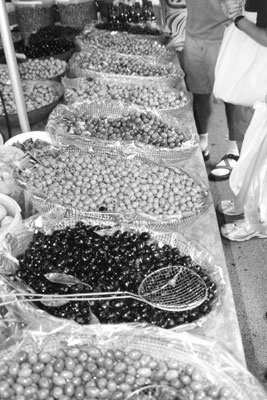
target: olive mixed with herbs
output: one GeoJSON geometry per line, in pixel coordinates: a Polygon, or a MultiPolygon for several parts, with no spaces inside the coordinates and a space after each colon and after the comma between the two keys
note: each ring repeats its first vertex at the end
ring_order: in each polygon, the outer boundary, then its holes
{"type": "MultiPolygon", "coordinates": [[[[48,349],[29,351],[21,350],[10,360],[2,360],[0,366],[0,398],[12,400],[51,400],[55,399],[66,400],[72,399],[81,400],[105,399],[110,400],[123,400],[133,392],[145,386],[153,384],[168,386],[177,392],[177,396],[172,397],[173,400],[184,399],[234,400],[230,389],[209,382],[201,371],[189,364],[185,366],[173,358],[169,360],[160,360],[138,349],[125,349],[118,347],[107,347],[83,344],[74,346],[59,346],[53,351],[48,349]]],[[[149,395],[150,400],[160,400],[149,395]]],[[[144,396],[139,399],[148,400],[144,396]]]]}
{"type": "Polygon", "coordinates": [[[27,186],[37,189],[41,194],[54,203],[84,211],[99,211],[125,213],[140,212],[155,216],[174,215],[181,217],[197,212],[203,205],[207,195],[203,188],[184,172],[180,170],[176,170],[154,163],[145,162],[137,157],[123,157],[120,153],[108,154],[61,151],[41,158],[41,163],[35,165],[30,171],[26,169],[21,172],[21,179],[27,186]]]}
{"type": "MultiPolygon", "coordinates": [[[[181,254],[178,248],[167,245],[160,246],[156,241],[152,240],[149,232],[123,232],[119,230],[109,234],[105,232],[101,234],[101,227],[88,225],[78,221],[73,229],[69,227],[55,231],[48,236],[40,232],[35,234],[25,253],[18,257],[19,265],[17,276],[38,293],[47,294],[57,294],[61,295],[75,293],[123,291],[137,293],[142,280],[152,272],[170,265],[183,265],[196,271],[206,282],[208,289],[208,297],[201,305],[191,310],[180,312],[170,312],[161,310],[142,302],[130,299],[124,299],[92,302],[77,300],[58,306],[49,306],[38,302],[38,306],[56,317],[72,319],[81,324],[89,324],[91,317],[90,307],[101,323],[139,322],[147,322],[165,328],[172,328],[179,325],[192,322],[209,313],[217,296],[217,285],[200,265],[193,262],[190,256],[181,254]],[[72,277],[78,278],[82,283],[68,282],[64,284],[49,280],[45,275],[51,273],[60,273],[72,277]]],[[[65,281],[63,276],[60,282],[65,281]]]]}
{"type": "Polygon", "coordinates": [[[165,77],[171,74],[177,74],[178,72],[174,64],[170,63],[166,64],[162,64],[154,62],[149,62],[140,58],[137,58],[105,51],[101,49],[95,48],[96,49],[91,49],[87,52],[77,53],[73,59],[73,66],[77,65],[80,69],[85,70],[117,74],[124,75],[130,75],[152,77],[165,77]]]}
{"type": "Polygon", "coordinates": [[[151,144],[157,147],[165,147],[172,148],[181,147],[186,141],[186,137],[178,126],[173,126],[168,124],[167,120],[163,120],[162,117],[150,111],[143,111],[134,110],[124,111],[122,116],[118,117],[100,116],[90,117],[86,111],[82,113],[73,113],[71,118],[64,123],[59,124],[65,128],[67,134],[80,135],[84,137],[111,140],[129,141],[136,140],[147,144],[151,144]]]}
{"type": "Polygon", "coordinates": [[[96,78],[91,80],[84,78],[80,84],[75,88],[66,86],[64,97],[69,104],[74,102],[86,100],[98,100],[104,98],[114,100],[120,100],[126,103],[131,103],[143,107],[162,110],[165,109],[173,109],[183,107],[190,100],[183,89],[172,89],[167,86],[158,86],[150,85],[115,82],[109,82],[96,78]]]}
{"type": "Polygon", "coordinates": [[[43,140],[39,139],[33,140],[32,138],[28,138],[30,139],[27,139],[22,142],[16,142],[11,145],[19,149],[26,153],[28,152],[32,152],[30,153],[41,150],[51,145],[49,143],[43,140]]]}

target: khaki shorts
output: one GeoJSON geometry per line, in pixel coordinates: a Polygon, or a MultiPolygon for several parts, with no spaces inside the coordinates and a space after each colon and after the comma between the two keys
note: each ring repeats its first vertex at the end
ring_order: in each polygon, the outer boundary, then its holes
{"type": "Polygon", "coordinates": [[[213,90],[215,75],[215,67],[221,44],[221,41],[207,41],[200,39],[193,38],[186,34],[185,45],[183,55],[183,67],[185,74],[185,79],[188,90],[193,93],[198,94],[211,94],[213,90]]]}

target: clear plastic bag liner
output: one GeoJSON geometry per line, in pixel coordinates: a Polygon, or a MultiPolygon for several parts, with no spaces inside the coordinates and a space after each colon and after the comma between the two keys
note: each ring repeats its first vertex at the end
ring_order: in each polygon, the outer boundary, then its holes
{"type": "MultiPolygon", "coordinates": [[[[189,223],[196,219],[208,209],[211,203],[209,190],[202,182],[192,178],[195,183],[201,188],[201,202],[199,202],[197,209],[193,210],[180,212],[174,215],[165,215],[154,217],[153,215],[142,213],[136,211],[124,213],[110,212],[93,212],[75,208],[64,206],[47,197],[44,193],[37,189],[28,185],[18,176],[17,184],[24,188],[31,196],[31,201],[38,212],[45,213],[55,208],[55,206],[62,207],[65,211],[68,217],[79,218],[96,218],[100,220],[108,220],[115,223],[117,222],[129,224],[136,228],[141,226],[145,226],[149,229],[163,231],[176,231],[179,225],[189,223]]],[[[56,152],[64,151],[73,154],[71,155],[88,154],[92,159],[101,155],[107,157],[129,160],[133,163],[140,162],[146,166],[156,166],[160,165],[175,172],[178,176],[181,174],[185,176],[192,177],[191,173],[187,173],[184,168],[180,168],[169,165],[161,160],[157,161],[142,153],[138,148],[133,151],[129,148],[117,147],[99,144],[94,146],[93,149],[89,146],[85,147],[83,144],[82,149],[75,147],[64,149],[64,146],[57,150],[53,149],[56,152]]]]}
{"type": "MultiPolygon", "coordinates": [[[[116,77],[112,78],[103,77],[93,79],[87,78],[82,78],[70,79],[66,77],[62,77],[62,83],[65,89],[64,95],[64,99],[67,105],[69,105],[78,102],[82,102],[85,100],[83,90],[86,91],[86,88],[93,83],[96,87],[101,87],[101,90],[93,94],[93,98],[88,98],[88,101],[102,99],[100,98],[107,97],[109,101],[107,86],[114,85],[114,87],[118,86],[120,88],[124,87],[128,90],[135,90],[141,88],[151,87],[150,82],[133,82],[129,79],[121,79],[116,77]]],[[[168,90],[168,93],[176,98],[178,93],[182,96],[180,104],[173,106],[169,104],[155,106],[150,108],[156,109],[166,115],[177,117],[177,112],[190,103],[190,99],[186,90],[184,83],[182,79],[177,79],[177,83],[173,82],[173,87],[168,86],[159,82],[154,82],[152,87],[160,92],[163,90],[168,90]]],[[[121,98],[121,100],[127,102],[127,98],[121,98]]]]}
{"type": "Polygon", "coordinates": [[[107,68],[109,58],[119,61],[120,58],[130,63],[136,63],[140,64],[143,63],[146,67],[150,64],[153,67],[159,65],[163,66],[164,65],[168,67],[172,72],[166,75],[154,77],[155,76],[146,76],[130,74],[121,74],[111,73],[103,71],[96,69],[92,66],[92,68],[87,67],[86,69],[80,67],[77,57],[87,58],[90,62],[90,58],[94,58],[96,52],[100,52],[100,50],[96,48],[92,48],[89,50],[73,54],[69,61],[69,73],[71,77],[99,77],[114,78],[114,77],[127,79],[128,77],[133,81],[141,82],[141,80],[147,82],[151,82],[152,85],[155,82],[160,82],[165,83],[171,85],[175,82],[177,82],[177,78],[181,79],[185,75],[181,69],[181,68],[169,62],[163,63],[158,62],[153,58],[142,61],[138,56],[125,55],[121,55],[114,53],[106,51],[101,51],[105,68],[107,68]]]}
{"type": "MultiPolygon", "coordinates": [[[[26,81],[22,81],[22,85],[23,93],[26,95],[30,97],[33,90],[35,86],[43,86],[41,87],[46,88],[50,87],[53,88],[53,89],[55,96],[52,103],[56,103],[63,96],[64,90],[63,86],[60,82],[52,80],[37,80],[39,81],[32,80],[28,80],[26,81]]],[[[32,110],[27,111],[32,114],[34,113],[41,112],[47,108],[50,107],[50,103],[46,105],[32,110]]],[[[6,83],[1,90],[3,94],[8,93],[12,91],[12,87],[10,83],[6,83]]],[[[11,113],[13,114],[9,114],[10,118],[17,115],[17,113],[11,113]]],[[[4,114],[0,115],[0,120],[2,119],[4,122],[4,114]]]]}
{"type": "MultiPolygon", "coordinates": [[[[191,323],[182,324],[174,328],[177,331],[190,330],[202,326],[216,317],[223,303],[225,292],[225,283],[221,266],[217,265],[216,261],[212,255],[197,242],[191,242],[184,236],[178,233],[164,233],[149,231],[151,236],[151,240],[157,242],[160,246],[167,245],[176,248],[180,251],[181,255],[190,256],[193,263],[201,266],[202,270],[210,276],[211,280],[215,282],[217,286],[215,298],[212,302],[210,312],[191,323]]],[[[12,239],[10,246],[10,253],[14,258],[24,253],[33,239],[33,233],[37,228],[46,234],[51,234],[54,230],[63,229],[67,227],[73,228],[78,221],[82,221],[86,224],[102,226],[102,230],[97,232],[100,235],[112,235],[116,230],[136,232],[136,231],[143,232],[148,230],[144,227],[137,229],[126,224],[112,223],[108,221],[104,222],[98,219],[90,218],[81,218],[67,217],[63,214],[56,219],[54,217],[58,210],[55,210],[47,214],[39,215],[36,218],[32,217],[28,223],[28,228],[12,239]]],[[[4,288],[6,293],[14,294],[11,297],[13,304],[6,306],[9,312],[13,311],[19,314],[25,323],[31,323],[35,320],[40,322],[41,325],[45,324],[46,318],[50,319],[50,315],[30,303],[25,303],[20,299],[15,297],[16,287],[18,291],[25,293],[25,288],[28,293],[33,291],[24,283],[22,287],[19,282],[12,281],[10,286],[7,280],[4,288]]],[[[61,319],[51,316],[51,324],[60,324],[61,319]]],[[[10,271],[5,271],[6,280],[10,274],[14,274],[15,265],[10,271]]],[[[99,322],[94,318],[91,323],[99,322]]],[[[145,326],[148,324],[144,323],[141,325],[145,326]]]]}
{"type": "Polygon", "coordinates": [[[198,147],[198,140],[195,132],[193,128],[184,123],[179,119],[166,116],[158,111],[147,108],[142,108],[134,105],[130,105],[122,102],[109,100],[104,100],[100,101],[85,101],[73,104],[68,106],[60,104],[54,109],[50,115],[46,126],[46,130],[55,136],[60,145],[65,146],[70,145],[80,147],[81,149],[87,146],[93,147],[98,146],[100,142],[104,145],[110,146],[127,148],[127,145],[133,152],[135,148],[140,152],[157,160],[166,160],[189,157],[187,156],[198,147]],[[184,139],[180,146],[172,148],[157,147],[152,145],[143,143],[137,140],[129,141],[125,140],[119,141],[114,141],[96,138],[87,133],[80,135],[68,133],[69,122],[78,118],[81,124],[84,118],[88,119],[90,117],[120,118],[134,111],[141,112],[146,112],[150,115],[154,115],[154,119],[159,119],[178,132],[182,132],[184,139]]]}
{"type": "Polygon", "coordinates": [[[19,352],[24,351],[30,353],[43,351],[53,353],[60,349],[66,350],[71,347],[80,347],[85,350],[89,347],[98,348],[102,352],[119,349],[126,353],[132,350],[138,350],[160,363],[161,367],[167,371],[169,363],[174,362],[180,373],[189,368],[194,369],[200,376],[200,382],[205,389],[214,388],[214,386],[219,389],[227,388],[231,399],[236,400],[266,400],[266,393],[256,378],[228,352],[216,342],[194,335],[185,332],[178,334],[155,327],[125,326],[103,326],[77,327],[67,323],[51,331],[30,329],[22,331],[14,336],[14,345],[1,352],[1,360],[13,360],[19,352]]]}
{"type": "MultiPolygon", "coordinates": [[[[160,62],[167,62],[169,58],[174,56],[173,52],[168,49],[165,44],[162,37],[155,37],[147,35],[137,35],[124,32],[115,31],[113,32],[97,30],[92,32],[83,32],[77,36],[75,40],[80,49],[84,51],[90,50],[91,46],[94,45],[104,50],[113,50],[120,54],[125,54],[134,55],[147,58],[148,57],[154,58],[160,62]],[[121,50],[124,44],[119,42],[120,38],[131,44],[133,42],[135,54],[131,54],[129,50],[117,51],[116,42],[120,45],[121,50]],[[148,55],[147,52],[142,53],[141,49],[137,52],[138,46],[146,45],[148,43],[150,46],[150,51],[148,55]],[[104,44],[102,43],[104,38],[104,44]]],[[[145,50],[147,51],[147,47],[145,50]]]]}

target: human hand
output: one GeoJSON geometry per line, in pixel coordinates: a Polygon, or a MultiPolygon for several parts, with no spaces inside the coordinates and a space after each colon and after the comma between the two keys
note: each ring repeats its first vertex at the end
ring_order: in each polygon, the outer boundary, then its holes
{"type": "Polygon", "coordinates": [[[225,15],[229,18],[231,19],[235,19],[238,15],[242,14],[243,8],[243,1],[241,0],[222,0],[221,2],[221,6],[225,15]]]}

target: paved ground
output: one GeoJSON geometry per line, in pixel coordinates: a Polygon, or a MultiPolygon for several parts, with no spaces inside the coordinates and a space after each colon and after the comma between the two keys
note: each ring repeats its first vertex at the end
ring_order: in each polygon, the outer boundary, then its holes
{"type": "MultiPolygon", "coordinates": [[[[267,381],[264,377],[267,371],[267,319],[265,315],[267,311],[267,276],[266,272],[267,264],[267,240],[258,239],[254,239],[244,242],[231,242],[225,239],[222,239],[223,246],[232,286],[245,352],[248,369],[258,378],[267,390],[267,381]]],[[[223,106],[218,103],[213,105],[213,113],[209,131],[211,132],[210,137],[210,144],[211,158],[206,164],[208,173],[225,153],[227,142],[227,130],[223,106]]],[[[210,182],[210,186],[215,206],[220,200],[231,198],[231,192],[228,181],[221,182],[210,182]]],[[[226,222],[230,222],[231,218],[226,219],[219,213],[217,213],[218,222],[219,226],[226,222]]]]}

